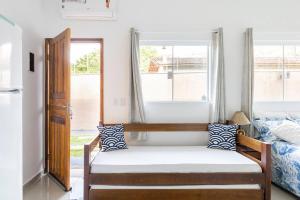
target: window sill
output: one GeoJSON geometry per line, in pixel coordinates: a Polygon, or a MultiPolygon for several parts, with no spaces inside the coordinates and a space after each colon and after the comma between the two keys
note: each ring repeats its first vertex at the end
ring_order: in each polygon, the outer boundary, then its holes
{"type": "Polygon", "coordinates": [[[209,102],[207,101],[145,101],[145,104],[209,104],[209,102]]]}
{"type": "Polygon", "coordinates": [[[300,101],[254,101],[254,104],[259,103],[257,104],[262,103],[280,103],[284,104],[293,103],[294,104],[295,103],[299,103],[300,105],[300,101]]]}

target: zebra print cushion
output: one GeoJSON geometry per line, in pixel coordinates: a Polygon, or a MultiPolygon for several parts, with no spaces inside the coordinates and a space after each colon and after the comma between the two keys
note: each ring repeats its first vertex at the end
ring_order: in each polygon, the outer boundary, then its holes
{"type": "Polygon", "coordinates": [[[127,149],[127,147],[124,136],[124,126],[122,125],[117,125],[113,126],[99,126],[97,127],[100,133],[101,142],[102,146],[102,152],[114,151],[116,150],[127,149]]]}
{"type": "Polygon", "coordinates": [[[232,125],[214,124],[209,124],[208,128],[209,132],[209,137],[208,148],[219,149],[236,151],[236,139],[237,125],[232,125]]]}

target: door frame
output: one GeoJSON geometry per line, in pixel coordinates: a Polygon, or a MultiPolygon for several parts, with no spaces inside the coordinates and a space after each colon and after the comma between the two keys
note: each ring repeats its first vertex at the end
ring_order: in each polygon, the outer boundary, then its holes
{"type": "MultiPolygon", "coordinates": [[[[49,126],[48,128],[49,120],[49,116],[48,109],[47,105],[49,104],[49,59],[48,54],[49,56],[49,45],[52,38],[45,38],[45,50],[44,48],[45,56],[45,63],[44,61],[45,66],[44,79],[45,95],[44,93],[45,101],[45,106],[44,111],[45,115],[44,120],[44,128],[45,132],[44,145],[45,145],[44,150],[45,151],[44,156],[44,173],[48,173],[49,171],[49,139],[48,140],[49,134],[49,126]]],[[[101,48],[100,49],[100,112],[100,119],[99,124],[104,124],[104,39],[102,38],[71,38],[71,43],[99,43],[101,48]]]]}

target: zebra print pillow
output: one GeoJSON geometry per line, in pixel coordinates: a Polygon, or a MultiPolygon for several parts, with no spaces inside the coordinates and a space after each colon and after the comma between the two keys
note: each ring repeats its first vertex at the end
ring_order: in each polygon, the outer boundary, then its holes
{"type": "Polygon", "coordinates": [[[209,124],[208,128],[209,132],[209,137],[208,148],[219,149],[236,151],[236,139],[237,125],[232,125],[214,124],[209,124]]]}
{"type": "Polygon", "coordinates": [[[125,141],[124,134],[124,126],[122,125],[116,125],[114,126],[99,126],[97,127],[100,133],[101,142],[102,146],[102,152],[114,151],[116,150],[127,149],[127,145],[125,141]]]}

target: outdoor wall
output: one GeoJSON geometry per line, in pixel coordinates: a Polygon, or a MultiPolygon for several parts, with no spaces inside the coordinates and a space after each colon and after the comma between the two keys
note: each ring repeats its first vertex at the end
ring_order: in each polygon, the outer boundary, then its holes
{"type": "Polygon", "coordinates": [[[44,131],[43,124],[43,110],[44,112],[43,87],[44,83],[43,78],[43,43],[44,43],[42,30],[44,30],[44,17],[40,0],[24,0],[20,1],[16,0],[0,0],[0,13],[9,18],[20,26],[23,31],[23,182],[25,183],[30,180],[42,170],[43,162],[43,135],[44,131]],[[29,52],[33,52],[35,55],[35,72],[29,72],[29,52]]]}
{"type": "Polygon", "coordinates": [[[100,118],[100,75],[72,75],[71,84],[71,103],[73,116],[71,122],[71,129],[75,131],[82,130],[97,130],[96,126],[99,124],[100,118]]]}

